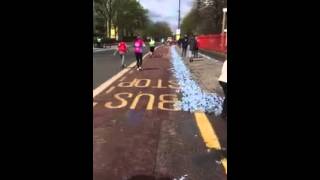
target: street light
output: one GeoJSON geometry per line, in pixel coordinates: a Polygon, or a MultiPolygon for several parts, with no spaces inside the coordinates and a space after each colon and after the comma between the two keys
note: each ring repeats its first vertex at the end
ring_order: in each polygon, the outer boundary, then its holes
{"type": "Polygon", "coordinates": [[[222,44],[226,45],[227,43],[227,28],[225,28],[225,22],[226,18],[227,8],[223,8],[223,21],[222,30],[222,34],[225,33],[226,33],[225,40],[226,41],[222,44]]]}
{"type": "Polygon", "coordinates": [[[176,40],[180,39],[180,18],[181,20],[180,13],[181,5],[181,1],[179,0],[179,4],[178,15],[178,29],[176,31],[176,40]]]}
{"type": "Polygon", "coordinates": [[[223,19],[222,24],[223,22],[222,27],[222,32],[221,30],[222,34],[225,30],[225,22],[226,18],[227,8],[223,8],[223,19]]]}
{"type": "Polygon", "coordinates": [[[181,1],[179,0],[179,7],[178,14],[179,12],[178,19],[178,29],[180,29],[180,17],[181,19],[180,15],[181,1]]]}

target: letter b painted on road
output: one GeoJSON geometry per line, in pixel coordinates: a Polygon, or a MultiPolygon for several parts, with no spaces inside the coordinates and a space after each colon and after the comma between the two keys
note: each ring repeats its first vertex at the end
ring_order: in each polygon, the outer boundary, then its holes
{"type": "Polygon", "coordinates": [[[158,104],[158,108],[162,110],[173,111],[180,111],[180,108],[179,108],[174,105],[178,102],[178,98],[176,94],[163,94],[162,96],[161,94],[159,98],[160,102],[158,104]],[[172,104],[170,108],[168,107],[164,107],[165,104],[172,104]],[[169,97],[171,98],[171,100],[167,100],[164,98],[169,97]]]}

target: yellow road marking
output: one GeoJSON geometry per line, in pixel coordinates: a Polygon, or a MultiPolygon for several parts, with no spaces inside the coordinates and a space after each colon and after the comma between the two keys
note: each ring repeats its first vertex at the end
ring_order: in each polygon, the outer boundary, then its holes
{"type": "MultiPolygon", "coordinates": [[[[204,112],[196,112],[194,113],[197,125],[200,131],[200,133],[205,143],[208,148],[213,148],[219,150],[221,149],[221,144],[220,146],[219,140],[213,128],[212,127],[210,122],[204,112]]],[[[227,172],[227,159],[223,159],[222,162],[223,167],[224,167],[226,174],[227,172]]]]}
{"type": "Polygon", "coordinates": [[[135,86],[136,87],[141,88],[145,88],[149,86],[151,82],[151,80],[149,79],[136,79],[135,86]],[[146,83],[141,85],[141,81],[142,82],[145,81],[145,82],[146,83]]]}
{"type": "Polygon", "coordinates": [[[125,93],[118,93],[114,95],[114,98],[120,101],[120,104],[118,105],[112,105],[114,104],[110,101],[105,103],[105,107],[111,109],[115,109],[122,108],[126,106],[127,106],[128,103],[127,100],[122,97],[119,96],[121,95],[125,95],[129,98],[130,98],[134,95],[132,93],[128,93],[124,92],[125,93]]]}
{"type": "Polygon", "coordinates": [[[227,159],[225,158],[223,159],[222,160],[222,164],[225,170],[226,175],[227,173],[227,159]]]}
{"type": "Polygon", "coordinates": [[[158,79],[158,83],[157,86],[153,86],[152,88],[167,88],[163,86],[162,85],[162,80],[160,79],[158,79]]]}
{"type": "Polygon", "coordinates": [[[221,149],[221,147],[218,139],[208,119],[205,114],[205,113],[200,112],[196,112],[195,114],[195,118],[201,134],[208,148],[221,149]]]}
{"type": "Polygon", "coordinates": [[[146,96],[149,97],[149,98],[146,110],[151,110],[153,109],[153,105],[155,100],[155,96],[152,94],[146,93],[142,93],[138,95],[134,98],[134,100],[131,105],[130,108],[131,109],[135,109],[139,101],[142,96],[146,96]]]}
{"type": "Polygon", "coordinates": [[[182,110],[174,105],[178,102],[178,99],[177,94],[163,94],[159,96],[159,99],[158,108],[162,110],[173,111],[179,111],[182,110]],[[172,104],[173,107],[169,108],[170,107],[164,107],[165,104],[172,104]],[[171,99],[170,100],[166,100],[165,97],[171,97],[171,99]]]}

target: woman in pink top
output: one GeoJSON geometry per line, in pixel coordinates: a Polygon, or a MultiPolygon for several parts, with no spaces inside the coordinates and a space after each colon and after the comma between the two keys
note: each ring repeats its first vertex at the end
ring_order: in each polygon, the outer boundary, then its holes
{"type": "Polygon", "coordinates": [[[145,47],[145,43],[144,42],[140,37],[139,34],[134,42],[134,50],[136,58],[137,64],[136,63],[137,69],[138,70],[142,70],[142,61],[143,47],[145,47]]]}

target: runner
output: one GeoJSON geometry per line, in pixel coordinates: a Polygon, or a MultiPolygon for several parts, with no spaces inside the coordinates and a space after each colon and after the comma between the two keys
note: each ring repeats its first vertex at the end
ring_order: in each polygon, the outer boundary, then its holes
{"type": "Polygon", "coordinates": [[[155,45],[155,42],[153,38],[151,38],[149,43],[151,55],[152,58],[154,54],[155,45]]]}
{"type": "Polygon", "coordinates": [[[161,41],[162,44],[164,44],[164,38],[162,38],[161,41]]]}
{"type": "Polygon", "coordinates": [[[127,65],[123,62],[125,62],[125,54],[126,54],[128,50],[127,45],[123,40],[122,38],[120,42],[118,45],[118,50],[117,50],[121,58],[121,67],[122,69],[127,65]]]}
{"type": "Polygon", "coordinates": [[[134,50],[136,58],[137,64],[136,63],[137,69],[138,70],[140,70],[141,72],[142,68],[142,61],[143,47],[145,47],[145,43],[144,43],[143,39],[140,38],[140,36],[139,34],[134,42],[134,50]]]}
{"type": "Polygon", "coordinates": [[[97,41],[98,48],[101,48],[101,38],[99,37],[98,36],[97,41]]]}

